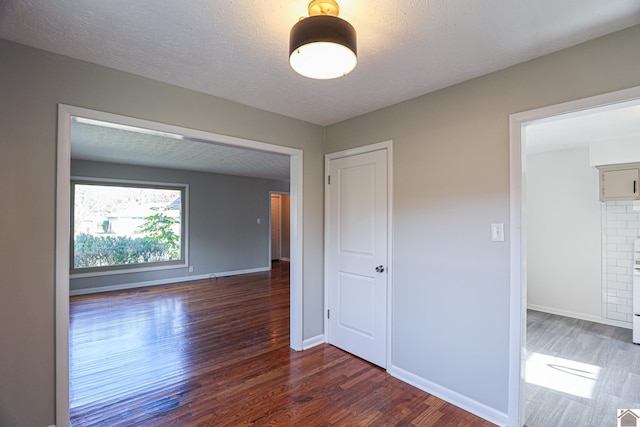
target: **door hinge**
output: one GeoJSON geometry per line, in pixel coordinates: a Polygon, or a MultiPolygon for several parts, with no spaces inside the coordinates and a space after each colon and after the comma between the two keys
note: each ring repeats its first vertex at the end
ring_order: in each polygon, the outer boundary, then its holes
{"type": "Polygon", "coordinates": [[[327,318],[330,319],[330,311],[328,308],[327,313],[327,318]]]}
{"type": "Polygon", "coordinates": [[[328,185],[330,185],[330,175],[328,175],[328,185]]]}

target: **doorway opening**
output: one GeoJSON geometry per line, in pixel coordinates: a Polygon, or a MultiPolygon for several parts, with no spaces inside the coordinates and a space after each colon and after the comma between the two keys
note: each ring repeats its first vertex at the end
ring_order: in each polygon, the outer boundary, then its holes
{"type": "Polygon", "coordinates": [[[525,425],[525,406],[524,391],[526,367],[527,283],[528,270],[527,265],[528,246],[527,229],[527,188],[526,184],[527,158],[527,129],[530,125],[556,121],[558,116],[569,117],[576,117],[589,113],[608,111],[627,106],[640,104],[640,87],[629,89],[516,114],[510,115],[510,270],[510,350],[509,393],[509,425],[525,425]]]}
{"type": "Polygon", "coordinates": [[[280,261],[290,261],[290,193],[270,192],[270,257],[271,262],[280,261]]]}
{"type": "Polygon", "coordinates": [[[290,252],[290,347],[296,350],[302,350],[302,309],[303,305],[302,284],[302,267],[303,251],[302,247],[303,165],[303,155],[302,150],[255,141],[138,119],[68,105],[58,104],[58,138],[57,157],[56,210],[55,313],[56,383],[56,425],[63,427],[69,425],[69,263],[70,231],[69,227],[70,207],[71,151],[71,126],[73,118],[79,118],[113,124],[120,128],[141,128],[153,133],[174,135],[179,138],[195,140],[205,144],[210,144],[257,152],[274,154],[288,157],[290,184],[289,188],[291,200],[290,209],[291,221],[290,252]]]}

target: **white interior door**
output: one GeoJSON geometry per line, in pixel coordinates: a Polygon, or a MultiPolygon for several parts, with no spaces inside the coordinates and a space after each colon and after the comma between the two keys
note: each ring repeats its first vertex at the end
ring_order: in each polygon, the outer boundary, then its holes
{"type": "Polygon", "coordinates": [[[329,343],[382,367],[386,367],[387,323],[387,267],[388,189],[387,154],[385,149],[331,160],[329,164],[327,236],[328,334],[329,343]]]}

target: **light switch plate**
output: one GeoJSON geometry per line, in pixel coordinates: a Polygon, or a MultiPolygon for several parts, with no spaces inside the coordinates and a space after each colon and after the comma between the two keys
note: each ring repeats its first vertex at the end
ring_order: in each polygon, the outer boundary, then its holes
{"type": "Polygon", "coordinates": [[[491,241],[498,242],[503,242],[504,240],[504,224],[500,223],[494,223],[496,224],[491,224],[491,241]]]}

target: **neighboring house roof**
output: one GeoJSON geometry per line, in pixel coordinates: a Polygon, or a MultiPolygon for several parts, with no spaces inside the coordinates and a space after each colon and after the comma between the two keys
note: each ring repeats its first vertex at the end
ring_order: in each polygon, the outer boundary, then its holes
{"type": "Polygon", "coordinates": [[[179,195],[173,202],[168,205],[168,208],[180,208],[182,203],[181,200],[181,196],[179,195]]]}
{"type": "Polygon", "coordinates": [[[108,218],[144,218],[153,215],[159,211],[152,209],[153,208],[163,209],[166,205],[150,204],[151,205],[136,206],[132,207],[122,210],[113,212],[107,215],[108,218]]]}

